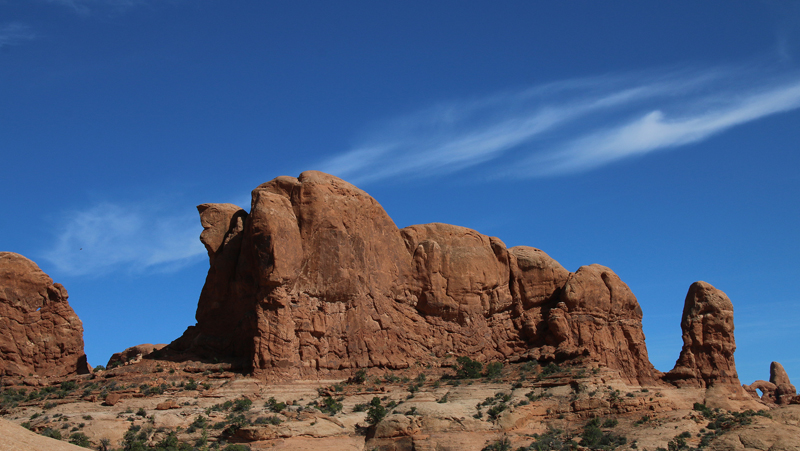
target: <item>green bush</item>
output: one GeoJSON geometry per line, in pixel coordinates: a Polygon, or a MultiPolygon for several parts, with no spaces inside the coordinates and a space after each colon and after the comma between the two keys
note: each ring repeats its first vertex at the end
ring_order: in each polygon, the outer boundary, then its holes
{"type": "Polygon", "coordinates": [[[327,413],[331,415],[335,415],[340,412],[341,412],[343,408],[343,404],[332,397],[327,397],[321,402],[323,403],[318,403],[317,407],[321,412],[327,413]]]}
{"type": "Polygon", "coordinates": [[[561,369],[556,363],[552,362],[551,363],[542,368],[540,375],[541,376],[543,377],[552,375],[560,372],[562,370],[561,369]]]}
{"type": "Polygon", "coordinates": [[[486,370],[485,377],[491,379],[495,379],[501,376],[503,366],[503,362],[493,362],[486,365],[486,370]]]}
{"type": "Polygon", "coordinates": [[[511,444],[508,438],[504,437],[502,440],[498,440],[484,447],[481,451],[511,451],[511,444]]]}
{"type": "Polygon", "coordinates": [[[61,440],[62,437],[60,431],[48,427],[41,431],[40,435],[58,440],[61,440]]]}
{"type": "Polygon", "coordinates": [[[244,412],[250,410],[252,405],[252,400],[245,398],[241,398],[236,400],[235,399],[232,409],[235,412],[244,412]]]}
{"type": "Polygon", "coordinates": [[[282,402],[277,402],[275,398],[271,396],[265,404],[265,408],[266,407],[273,412],[278,413],[286,409],[286,404],[282,402]]]}
{"type": "Polygon", "coordinates": [[[69,443],[82,447],[87,448],[91,448],[91,443],[88,436],[81,432],[77,432],[72,434],[69,439],[69,443]]]}
{"type": "Polygon", "coordinates": [[[466,356],[461,356],[456,359],[457,365],[455,378],[460,379],[474,379],[480,377],[483,364],[474,360],[473,360],[466,356]]]}
{"type": "Polygon", "coordinates": [[[381,421],[387,414],[386,407],[382,406],[380,398],[375,396],[370,403],[370,406],[367,412],[367,420],[370,425],[375,425],[381,421]]]}
{"type": "Polygon", "coordinates": [[[628,440],[624,437],[610,433],[605,433],[597,426],[600,422],[600,418],[595,418],[587,423],[581,435],[581,445],[594,449],[614,449],[619,446],[626,444],[628,440]]]}
{"type": "Polygon", "coordinates": [[[355,384],[362,384],[366,382],[367,378],[367,373],[366,369],[360,369],[354,374],[356,375],[352,376],[349,382],[355,384]]]}

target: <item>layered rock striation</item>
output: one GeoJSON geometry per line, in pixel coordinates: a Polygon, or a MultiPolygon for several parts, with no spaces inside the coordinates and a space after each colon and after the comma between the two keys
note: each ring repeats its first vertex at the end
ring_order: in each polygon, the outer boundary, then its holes
{"type": "Polygon", "coordinates": [[[68,291],[60,284],[55,282],[32,261],[18,254],[0,251],[0,348],[0,376],[27,376],[33,374],[43,376],[62,376],[90,373],[84,350],[82,323],[68,303],[68,291]]]}
{"type": "MultiPolygon", "coordinates": [[[[210,269],[198,305],[195,324],[165,350],[195,357],[225,359],[255,373],[283,377],[299,377],[365,367],[404,368],[451,356],[468,356],[482,361],[535,359],[553,362],[580,357],[617,370],[628,382],[644,384],[659,381],[662,376],[649,362],[642,326],[642,311],[630,288],[610,269],[600,265],[583,266],[572,274],[541,250],[524,246],[508,248],[499,238],[486,236],[467,228],[444,224],[413,225],[400,230],[373,197],[345,181],[320,172],[308,171],[297,177],[279,177],[253,190],[250,213],[232,204],[202,204],[198,208],[204,230],[200,236],[209,253],[210,269]]],[[[694,306],[684,311],[684,351],[679,362],[687,369],[672,374],[702,385],[713,379],[735,378],[732,350],[720,340],[721,358],[704,354],[719,347],[710,340],[698,342],[693,334],[694,306]],[[704,365],[722,364],[718,376],[704,365]]],[[[717,309],[723,323],[729,320],[725,309],[717,309]]]]}

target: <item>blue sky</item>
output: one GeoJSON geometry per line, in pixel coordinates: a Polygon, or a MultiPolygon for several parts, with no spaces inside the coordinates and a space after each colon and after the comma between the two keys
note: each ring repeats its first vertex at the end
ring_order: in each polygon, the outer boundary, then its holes
{"type": "Polygon", "coordinates": [[[791,377],[800,378],[798,343],[800,184],[800,5],[795,2],[526,2],[320,2],[92,0],[0,1],[0,150],[2,157],[0,249],[25,254],[68,289],[72,305],[83,321],[90,364],[105,364],[110,354],[138,343],[172,341],[191,323],[208,266],[195,205],[208,202],[231,202],[248,207],[250,189],[275,177],[317,168],[341,176],[373,194],[399,226],[441,221],[471,227],[513,245],[539,246],[571,271],[594,262],[611,267],[632,289],[644,309],[644,327],[651,359],[662,372],[672,368],[681,346],[679,322],[685,293],[692,282],[703,279],[728,293],[735,307],[738,370],[743,383],[767,378],[770,361],[781,361],[791,377]]]}

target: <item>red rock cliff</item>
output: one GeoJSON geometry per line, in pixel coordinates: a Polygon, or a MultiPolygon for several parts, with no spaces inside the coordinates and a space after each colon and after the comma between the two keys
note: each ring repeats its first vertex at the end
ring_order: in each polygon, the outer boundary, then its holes
{"type": "Polygon", "coordinates": [[[466,355],[483,361],[528,358],[558,360],[583,356],[620,371],[629,382],[651,382],[661,376],[649,363],[641,325],[642,313],[636,299],[625,284],[608,268],[591,264],[572,274],[540,250],[528,247],[507,248],[502,241],[466,228],[443,224],[416,225],[399,230],[380,205],[365,192],[339,178],[311,170],[296,177],[280,177],[253,190],[250,214],[231,204],[205,204],[198,207],[204,229],[200,239],[208,249],[211,267],[197,307],[197,322],[169,347],[172,351],[237,361],[257,374],[298,377],[352,368],[374,367],[401,368],[450,355],[466,355]]]}
{"type": "Polygon", "coordinates": [[[63,376],[90,372],[84,352],[82,323],[69,305],[67,291],[61,284],[56,283],[33,262],[18,254],[0,251],[0,338],[0,375],[13,376],[26,376],[33,374],[44,376],[63,376]]]}

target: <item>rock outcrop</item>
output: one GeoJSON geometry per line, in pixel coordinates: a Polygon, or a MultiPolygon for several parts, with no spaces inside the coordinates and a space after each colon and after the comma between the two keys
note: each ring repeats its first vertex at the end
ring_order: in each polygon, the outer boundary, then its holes
{"type": "Polygon", "coordinates": [[[0,376],[27,376],[31,374],[43,376],[62,376],[90,373],[84,350],[82,323],[68,303],[68,291],[60,284],[55,282],[32,261],[18,254],[0,251],[0,349],[0,376]]]}
{"type": "Polygon", "coordinates": [[[775,385],[775,396],[778,404],[789,404],[792,398],[797,394],[795,386],[791,384],[790,380],[783,366],[778,362],[773,361],[770,366],[770,382],[775,385]]]}
{"type": "Polygon", "coordinates": [[[461,227],[443,224],[416,225],[400,230],[373,197],[345,181],[320,172],[308,171],[297,177],[279,177],[254,189],[250,213],[232,204],[205,204],[198,207],[204,229],[201,238],[209,253],[210,269],[198,305],[195,324],[167,348],[167,352],[229,361],[257,374],[284,377],[298,377],[365,367],[404,368],[451,356],[466,355],[481,361],[529,358],[555,360],[582,357],[620,371],[624,379],[641,383],[657,381],[661,374],[649,363],[641,325],[642,312],[630,289],[608,268],[591,264],[572,274],[541,250],[529,247],[507,248],[501,240],[461,227]]]}
{"type": "Polygon", "coordinates": [[[715,385],[731,385],[740,386],[733,355],[736,348],[734,337],[733,306],[726,294],[706,282],[698,281],[691,285],[686,297],[681,322],[683,345],[680,355],[673,370],[665,374],[665,378],[679,386],[709,387],[715,385]]]}
{"type": "Polygon", "coordinates": [[[113,354],[107,363],[106,368],[111,368],[115,366],[139,362],[143,358],[160,349],[164,348],[166,344],[142,344],[127,348],[123,351],[113,354]]]}
{"type": "Polygon", "coordinates": [[[768,404],[786,405],[796,403],[797,399],[797,394],[795,386],[791,384],[790,380],[785,370],[781,364],[777,362],[772,362],[770,366],[770,382],[758,380],[749,385],[742,386],[745,391],[755,398],[759,399],[768,404]],[[757,394],[759,389],[762,395],[757,394]]]}

